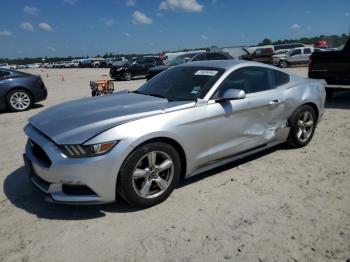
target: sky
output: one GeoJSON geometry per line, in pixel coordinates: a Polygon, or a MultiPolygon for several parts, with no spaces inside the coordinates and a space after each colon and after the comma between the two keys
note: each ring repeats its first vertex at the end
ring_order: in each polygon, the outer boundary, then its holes
{"type": "Polygon", "coordinates": [[[253,45],[259,43],[262,39],[267,38],[274,40],[312,36],[348,33],[350,29],[350,0],[211,0],[4,0],[0,12],[0,57],[13,58],[21,57],[56,56],[93,56],[110,52],[117,54],[124,53],[156,53],[166,50],[176,50],[186,48],[195,48],[217,46],[253,45]]]}

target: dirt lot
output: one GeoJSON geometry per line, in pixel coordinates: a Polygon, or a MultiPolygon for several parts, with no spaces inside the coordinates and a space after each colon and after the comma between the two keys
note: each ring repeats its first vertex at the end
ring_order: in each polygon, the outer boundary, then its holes
{"type": "MultiPolygon", "coordinates": [[[[313,140],[306,148],[294,150],[279,146],[268,151],[198,176],[180,185],[166,202],[145,210],[134,209],[122,203],[99,206],[60,206],[44,202],[41,193],[31,185],[25,174],[22,161],[22,155],[26,139],[22,130],[29,117],[52,105],[65,101],[90,95],[88,80],[98,79],[101,74],[107,73],[107,69],[80,69],[42,70],[30,70],[41,75],[49,90],[49,98],[31,110],[23,113],[0,112],[0,136],[2,140],[0,151],[0,210],[0,261],[254,261],[258,262],[281,261],[350,261],[350,103],[350,92],[339,94],[332,100],[327,102],[324,118],[317,129],[313,140]]],[[[143,83],[142,79],[128,82],[116,82],[117,89],[133,89],[143,83]]],[[[306,68],[292,69],[302,76],[306,74],[306,68]]]]}

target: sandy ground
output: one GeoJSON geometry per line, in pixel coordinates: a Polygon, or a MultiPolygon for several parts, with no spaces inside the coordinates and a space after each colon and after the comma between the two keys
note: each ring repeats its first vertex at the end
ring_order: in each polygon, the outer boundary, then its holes
{"type": "MultiPolygon", "coordinates": [[[[0,152],[0,261],[254,261],[258,262],[281,261],[350,261],[350,112],[350,92],[339,94],[332,100],[327,102],[324,118],[318,127],[311,143],[303,149],[293,150],[283,145],[241,161],[233,163],[191,179],[181,184],[168,200],[157,206],[144,210],[134,209],[121,202],[102,206],[63,206],[45,203],[41,194],[29,182],[23,169],[22,154],[26,138],[22,130],[29,117],[52,105],[65,101],[90,95],[89,80],[98,79],[101,74],[109,72],[105,69],[80,69],[42,70],[30,70],[30,72],[42,75],[49,91],[48,99],[31,110],[23,113],[0,112],[0,136],[2,141],[0,152]]],[[[117,90],[134,89],[143,83],[142,79],[128,82],[116,82],[117,90]]],[[[292,70],[305,76],[306,68],[298,68],[292,70]]]]}

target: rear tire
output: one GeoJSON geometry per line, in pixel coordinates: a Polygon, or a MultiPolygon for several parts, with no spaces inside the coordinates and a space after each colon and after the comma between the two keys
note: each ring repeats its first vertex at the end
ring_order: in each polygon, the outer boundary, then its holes
{"type": "Polygon", "coordinates": [[[8,107],[11,111],[18,112],[25,111],[29,109],[32,105],[33,102],[31,94],[27,91],[20,89],[10,91],[6,97],[6,99],[8,107]]]}
{"type": "Polygon", "coordinates": [[[300,148],[306,146],[311,140],[314,134],[315,129],[316,125],[316,115],[314,110],[311,106],[307,105],[303,105],[295,110],[293,114],[290,119],[290,131],[287,142],[289,145],[295,148],[300,148]]]}
{"type": "Polygon", "coordinates": [[[122,165],[118,176],[117,191],[124,200],[132,205],[140,207],[149,207],[160,203],[168,198],[178,183],[181,171],[181,163],[179,155],[175,149],[169,144],[158,142],[143,145],[134,150],[126,159],[122,165]]]}

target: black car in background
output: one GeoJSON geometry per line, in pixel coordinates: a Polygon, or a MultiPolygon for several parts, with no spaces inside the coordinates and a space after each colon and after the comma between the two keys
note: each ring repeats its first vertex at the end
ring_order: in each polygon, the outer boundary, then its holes
{"type": "Polygon", "coordinates": [[[128,81],[132,79],[132,77],[137,76],[145,76],[150,68],[156,66],[163,65],[163,61],[158,57],[146,56],[148,57],[137,58],[131,59],[127,62],[123,64],[119,65],[112,65],[111,69],[110,70],[110,77],[115,80],[119,79],[123,79],[128,81]]]}
{"type": "Polygon", "coordinates": [[[169,61],[166,65],[153,67],[148,70],[148,74],[146,76],[147,80],[148,80],[160,73],[170,68],[171,67],[189,62],[199,61],[210,60],[225,60],[234,59],[232,56],[225,52],[201,52],[199,53],[191,53],[180,55],[169,61]]]}
{"type": "Polygon", "coordinates": [[[27,73],[16,71],[9,70],[5,69],[0,69],[0,109],[8,109],[12,111],[24,111],[30,108],[32,104],[45,100],[47,97],[47,90],[40,76],[32,75],[27,73]]]}

